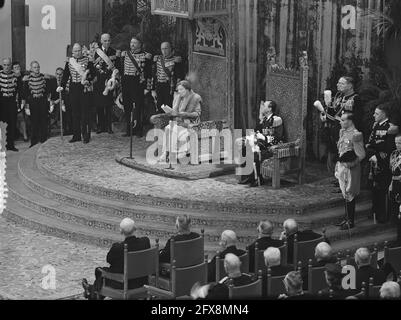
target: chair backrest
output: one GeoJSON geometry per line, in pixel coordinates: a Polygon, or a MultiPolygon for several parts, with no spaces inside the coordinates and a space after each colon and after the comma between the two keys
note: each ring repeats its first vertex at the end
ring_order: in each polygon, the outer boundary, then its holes
{"type": "Polygon", "coordinates": [[[309,260],[308,267],[308,291],[310,294],[314,294],[327,287],[327,284],[325,275],[325,271],[326,267],[313,267],[312,264],[312,260],[309,260]]]}
{"type": "Polygon", "coordinates": [[[203,229],[201,235],[197,238],[189,240],[183,241],[175,241],[172,239],[170,243],[170,262],[172,266],[173,262],[174,260],[176,268],[183,268],[197,265],[201,264],[204,260],[204,233],[203,229]]]}
{"type": "Polygon", "coordinates": [[[129,280],[148,276],[155,275],[156,277],[156,281],[158,281],[159,265],[159,245],[157,240],[156,246],[146,250],[132,252],[128,252],[128,247],[126,243],[124,246],[124,285],[128,285],[129,280]]]}
{"type": "Polygon", "coordinates": [[[369,298],[379,299],[378,298],[380,297],[380,293],[381,285],[377,286],[374,285],[374,279],[372,278],[369,279],[368,290],[368,294],[369,298]]]}
{"type": "MultiPolygon", "coordinates": [[[[259,250],[257,245],[256,243],[255,250],[255,270],[262,270],[263,272],[267,271],[267,268],[265,262],[264,255],[264,251],[266,250],[259,250]]],[[[278,248],[280,251],[281,265],[283,266],[287,266],[287,257],[288,251],[287,242],[285,242],[282,246],[278,248]]]]}
{"type": "Polygon", "coordinates": [[[294,253],[293,259],[294,263],[297,262],[301,262],[303,266],[304,265],[306,266],[310,259],[314,259],[314,255],[316,246],[320,243],[325,241],[325,238],[323,236],[319,238],[313,240],[298,242],[297,235],[295,235],[294,240],[294,250],[293,255],[294,253]]]}
{"type": "MultiPolygon", "coordinates": [[[[224,266],[224,259],[219,258],[219,253],[217,253],[216,260],[216,280],[217,282],[224,278],[227,275],[224,266]]],[[[249,271],[249,252],[246,252],[246,253],[239,257],[239,258],[241,262],[241,272],[244,273],[248,273],[249,271]]]]}
{"type": "Polygon", "coordinates": [[[286,291],[284,283],[285,275],[276,277],[272,277],[269,268],[268,270],[267,277],[266,296],[272,298],[276,298],[280,295],[286,293],[286,291]]]}
{"type": "Polygon", "coordinates": [[[388,247],[388,243],[386,243],[384,250],[384,263],[390,263],[394,270],[398,271],[401,270],[401,247],[395,248],[390,248],[388,247]]]}
{"type": "Polygon", "coordinates": [[[177,268],[173,261],[171,276],[171,280],[170,284],[172,293],[176,297],[189,296],[192,288],[195,283],[200,283],[200,285],[207,285],[207,279],[208,273],[207,271],[208,265],[207,261],[205,261],[198,265],[182,268],[177,268]]]}
{"type": "Polygon", "coordinates": [[[237,287],[236,287],[232,284],[229,285],[229,300],[250,299],[261,298],[262,296],[262,280],[261,276],[259,276],[257,281],[248,285],[237,287]]]}
{"type": "MultiPolygon", "coordinates": [[[[306,134],[306,127],[305,122],[307,114],[308,74],[308,60],[306,52],[302,53],[302,57],[300,57],[300,70],[288,68],[275,64],[275,52],[269,52],[266,80],[266,99],[269,101],[275,101],[278,106],[278,115],[283,119],[285,135],[287,141],[294,141],[300,138],[304,147],[305,146],[306,134]]],[[[304,158],[306,150],[302,150],[302,157],[304,158]]]]}

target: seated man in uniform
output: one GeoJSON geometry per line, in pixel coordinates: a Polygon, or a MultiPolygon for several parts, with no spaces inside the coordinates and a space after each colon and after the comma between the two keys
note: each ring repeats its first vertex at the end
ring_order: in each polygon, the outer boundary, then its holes
{"type": "Polygon", "coordinates": [[[343,277],[341,265],[334,263],[329,263],[326,265],[325,276],[326,282],[328,286],[326,289],[322,290],[320,297],[323,299],[330,299],[343,300],[357,293],[355,290],[344,290],[342,286],[342,281],[343,277]]]}
{"type": "Polygon", "coordinates": [[[361,248],[356,251],[355,256],[355,261],[357,266],[356,277],[356,287],[359,291],[362,287],[362,283],[364,282],[367,284],[369,283],[369,279],[372,278],[374,279],[374,286],[381,285],[386,281],[384,272],[371,266],[371,254],[368,248],[361,248]]]}
{"type": "MultiPolygon", "coordinates": [[[[122,242],[113,244],[107,255],[107,261],[110,265],[110,267],[96,268],[95,273],[96,280],[93,285],[89,285],[86,279],[82,279],[82,285],[84,289],[84,297],[90,300],[97,300],[98,296],[103,284],[103,279],[101,276],[101,269],[111,273],[123,274],[124,270],[124,245],[128,244],[128,252],[142,251],[150,248],[150,241],[148,237],[139,238],[134,235],[136,230],[135,222],[127,217],[120,224],[120,229],[121,233],[126,239],[122,242]]],[[[128,289],[136,289],[148,284],[148,277],[143,277],[145,278],[131,279],[128,284],[128,289]]],[[[116,289],[123,289],[122,284],[114,281],[108,280],[105,284],[116,289]]],[[[99,296],[100,300],[105,297],[99,296]]]]}
{"type": "Polygon", "coordinates": [[[236,287],[244,286],[252,283],[252,277],[248,274],[241,272],[241,261],[236,255],[232,254],[226,254],[224,261],[224,266],[227,276],[217,283],[213,283],[203,287],[196,285],[194,287],[191,291],[191,296],[195,299],[218,300],[229,300],[229,290],[228,286],[232,283],[236,287]]]}
{"type": "Polygon", "coordinates": [[[271,147],[280,143],[284,140],[283,120],[276,115],[277,105],[274,101],[268,101],[266,102],[262,101],[260,107],[259,121],[255,129],[253,134],[237,141],[237,145],[242,148],[242,155],[245,152],[247,143],[249,145],[254,153],[254,169],[253,173],[247,176],[242,176],[239,184],[250,184],[251,187],[256,187],[264,183],[260,171],[261,163],[272,156],[271,147]]]}
{"type": "Polygon", "coordinates": [[[216,258],[218,255],[220,259],[224,259],[226,255],[230,253],[240,257],[246,253],[245,251],[237,248],[236,246],[238,241],[235,232],[230,230],[225,230],[221,236],[220,245],[223,250],[222,252],[212,258],[208,265],[208,282],[212,282],[216,281],[216,258]]]}

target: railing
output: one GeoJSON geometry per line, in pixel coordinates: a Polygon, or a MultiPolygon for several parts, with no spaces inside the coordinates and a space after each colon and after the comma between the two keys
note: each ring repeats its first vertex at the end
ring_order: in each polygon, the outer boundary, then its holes
{"type": "Polygon", "coordinates": [[[151,4],[152,6],[152,14],[158,15],[162,15],[173,16],[183,18],[192,19],[200,17],[207,17],[219,15],[223,15],[228,14],[228,5],[231,0],[152,0],[151,4]]]}

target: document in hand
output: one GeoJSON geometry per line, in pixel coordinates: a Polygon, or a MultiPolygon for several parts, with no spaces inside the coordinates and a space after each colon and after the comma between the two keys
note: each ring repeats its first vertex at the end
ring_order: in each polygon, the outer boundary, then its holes
{"type": "Polygon", "coordinates": [[[164,105],[161,107],[163,111],[167,114],[171,114],[173,111],[173,109],[171,107],[164,105]]]}

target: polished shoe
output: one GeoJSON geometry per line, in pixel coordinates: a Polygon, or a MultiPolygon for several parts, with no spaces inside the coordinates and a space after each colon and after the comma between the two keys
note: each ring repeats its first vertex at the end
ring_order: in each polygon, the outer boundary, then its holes
{"type": "Polygon", "coordinates": [[[340,230],[344,231],[349,230],[354,228],[356,226],[353,223],[347,222],[341,226],[340,229],[340,230]]]}
{"type": "Polygon", "coordinates": [[[82,140],[80,139],[72,139],[68,142],[70,143],[74,143],[79,142],[82,140]]]}
{"type": "Polygon", "coordinates": [[[340,222],[335,224],[335,226],[340,227],[347,223],[347,220],[343,220],[340,222]]]}
{"type": "Polygon", "coordinates": [[[8,152],[9,151],[18,152],[19,150],[14,146],[12,147],[7,147],[8,152]]]}

